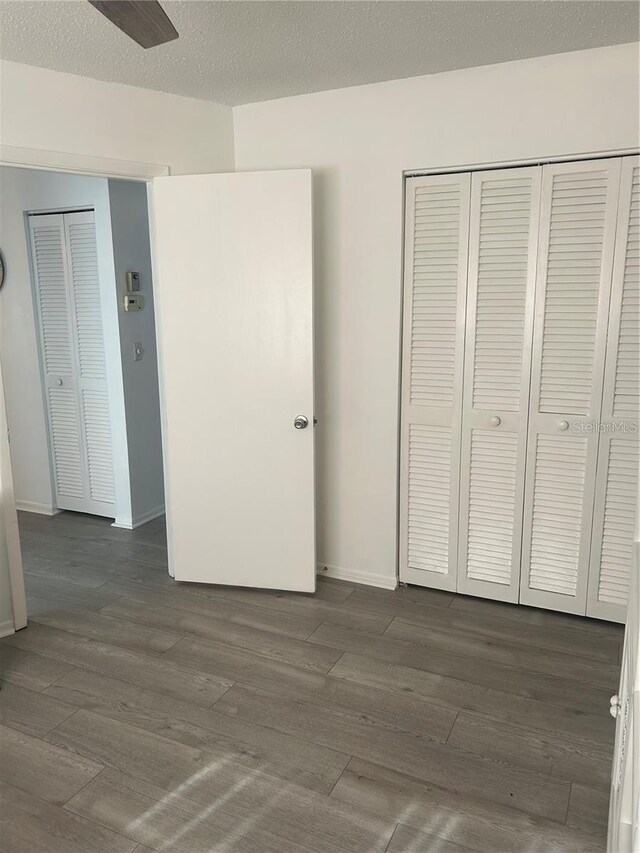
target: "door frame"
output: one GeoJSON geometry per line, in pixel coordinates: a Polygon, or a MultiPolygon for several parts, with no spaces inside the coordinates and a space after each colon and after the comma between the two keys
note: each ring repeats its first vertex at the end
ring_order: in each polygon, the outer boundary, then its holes
{"type": "MultiPolygon", "coordinates": [[[[463,164],[455,164],[434,167],[406,169],[402,171],[402,203],[401,212],[402,220],[400,254],[400,300],[398,386],[397,400],[396,449],[397,468],[396,481],[396,541],[395,554],[397,583],[406,586],[406,582],[400,581],[400,568],[402,510],[402,466],[403,462],[402,449],[402,385],[404,372],[406,368],[404,354],[405,319],[403,307],[405,303],[405,243],[407,232],[406,199],[407,189],[407,178],[495,170],[562,163],[640,155],[640,147],[634,147],[601,151],[590,151],[530,158],[463,164]]],[[[458,495],[458,515],[460,506],[460,495],[458,495]]]]}
{"type": "Polygon", "coordinates": [[[8,565],[8,583],[11,601],[11,617],[12,625],[0,624],[0,637],[27,626],[26,601],[20,540],[14,494],[10,449],[10,439],[6,416],[4,387],[1,364],[0,366],[0,528],[4,529],[6,537],[6,554],[8,565]]]}
{"type": "MultiPolygon", "coordinates": [[[[156,177],[168,175],[172,172],[167,164],[120,160],[61,151],[56,151],[0,144],[0,166],[65,173],[142,182],[148,184],[156,177]]],[[[13,617],[16,630],[26,627],[27,621],[21,548],[18,526],[12,520],[17,518],[14,494],[7,489],[5,494],[6,506],[1,507],[10,521],[7,528],[9,559],[9,572],[11,585],[13,617]]],[[[3,474],[12,484],[13,474],[10,453],[3,461],[3,474]]]]}
{"type": "Polygon", "coordinates": [[[0,144],[0,165],[27,169],[59,172],[106,178],[146,182],[156,177],[170,175],[170,169],[167,164],[149,163],[121,160],[60,151],[43,150],[0,144]]]}

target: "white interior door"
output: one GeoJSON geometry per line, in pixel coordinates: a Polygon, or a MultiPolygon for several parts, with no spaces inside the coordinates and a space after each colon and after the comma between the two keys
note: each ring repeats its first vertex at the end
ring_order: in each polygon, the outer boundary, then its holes
{"type": "Polygon", "coordinates": [[[539,167],[478,172],[472,175],[461,464],[458,592],[515,602],[519,595],[523,499],[534,299],[540,201],[541,171],[539,167]]]}
{"type": "Polygon", "coordinates": [[[56,507],[63,509],[115,517],[115,497],[111,430],[94,213],[89,211],[29,216],[29,224],[35,297],[39,325],[41,361],[48,422],[56,507]]]}
{"type": "Polygon", "coordinates": [[[311,172],[305,170],[155,178],[152,187],[154,271],[160,363],[169,560],[169,570],[176,580],[306,591],[315,590],[314,447],[311,172]],[[298,415],[309,420],[305,429],[294,427],[298,415]]]}
{"type": "Polygon", "coordinates": [[[597,424],[600,418],[620,172],[620,159],[605,160],[543,166],[540,250],[537,281],[524,514],[521,603],[585,614],[598,444],[597,424]]]}
{"type": "Polygon", "coordinates": [[[402,391],[400,489],[400,581],[455,591],[457,558],[460,435],[469,216],[470,174],[411,177],[406,183],[403,373],[402,391]]]}
{"type": "Polygon", "coordinates": [[[640,165],[637,157],[623,158],[622,167],[618,221],[605,367],[604,387],[599,444],[592,543],[590,561],[587,615],[624,622],[626,617],[635,519],[639,485],[640,443],[639,419],[640,413],[640,165]]]}

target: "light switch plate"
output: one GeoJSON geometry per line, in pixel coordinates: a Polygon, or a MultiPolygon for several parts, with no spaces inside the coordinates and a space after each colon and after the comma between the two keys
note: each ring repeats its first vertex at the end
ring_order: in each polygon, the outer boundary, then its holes
{"type": "Polygon", "coordinates": [[[140,294],[126,294],[124,297],[124,310],[128,312],[138,311],[142,309],[144,305],[144,297],[140,294]]]}

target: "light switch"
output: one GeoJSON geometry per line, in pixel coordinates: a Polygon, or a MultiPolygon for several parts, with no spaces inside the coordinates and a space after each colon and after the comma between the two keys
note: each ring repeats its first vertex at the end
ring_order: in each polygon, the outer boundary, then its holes
{"type": "Polygon", "coordinates": [[[143,348],[141,342],[134,342],[134,361],[141,361],[143,356],[143,348]]]}
{"type": "Polygon", "coordinates": [[[141,310],[144,305],[144,297],[140,294],[125,294],[124,299],[124,310],[128,312],[137,311],[141,310]]]}

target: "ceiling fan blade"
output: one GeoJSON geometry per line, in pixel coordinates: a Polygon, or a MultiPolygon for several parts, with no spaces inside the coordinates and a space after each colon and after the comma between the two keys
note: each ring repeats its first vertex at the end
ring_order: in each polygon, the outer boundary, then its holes
{"type": "Polygon", "coordinates": [[[173,24],[157,0],[90,0],[88,1],[122,31],[144,48],[150,48],[176,39],[179,35],[173,24]]]}

